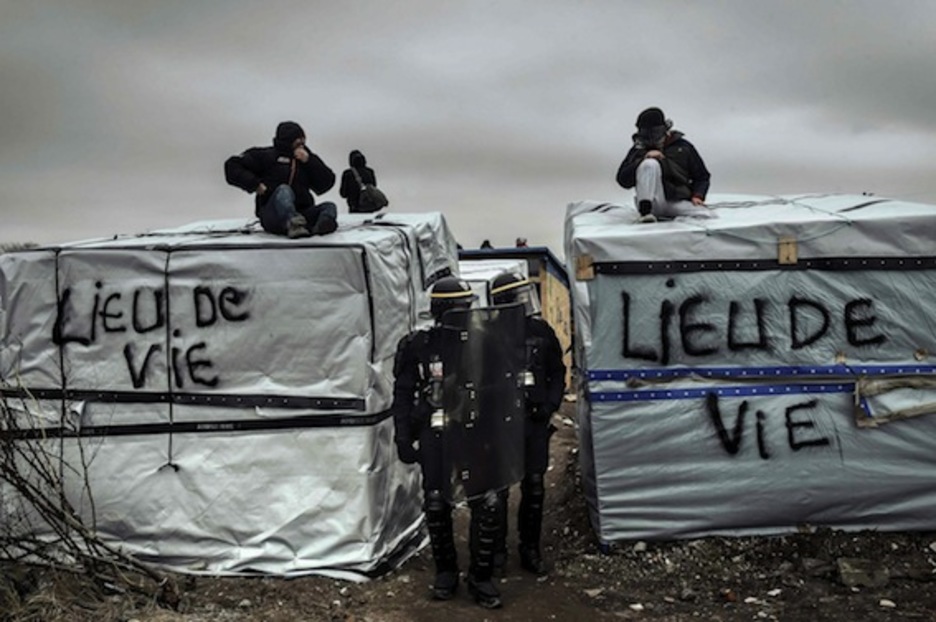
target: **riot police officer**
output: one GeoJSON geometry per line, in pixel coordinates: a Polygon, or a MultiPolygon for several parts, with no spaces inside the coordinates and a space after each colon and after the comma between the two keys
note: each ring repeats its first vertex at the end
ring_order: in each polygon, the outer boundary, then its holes
{"type": "MultiPolygon", "coordinates": [[[[546,574],[546,567],[542,557],[540,545],[545,492],[544,477],[548,467],[550,435],[556,430],[550,423],[551,415],[559,409],[564,393],[566,367],[562,359],[561,347],[551,326],[540,317],[539,301],[533,285],[529,280],[512,273],[504,273],[495,278],[491,287],[491,300],[494,305],[523,303],[526,314],[527,373],[526,392],[526,417],[524,451],[524,475],[521,485],[521,497],[517,521],[519,542],[518,549],[522,568],[538,575],[546,574]]],[[[501,537],[495,546],[498,566],[506,562],[506,494],[503,494],[501,537]]]]}
{"type": "MultiPolygon", "coordinates": [[[[417,462],[421,465],[424,507],[436,572],[431,595],[435,600],[449,600],[455,595],[460,578],[453,532],[452,512],[453,507],[448,494],[450,472],[443,456],[444,413],[442,409],[443,380],[447,371],[443,367],[444,328],[442,324],[443,314],[449,310],[470,308],[475,296],[466,282],[454,277],[444,277],[435,284],[430,295],[431,311],[435,324],[430,328],[412,333],[401,340],[397,350],[394,367],[395,381],[392,411],[395,428],[395,440],[399,458],[408,465],[417,462]]],[[[500,594],[492,582],[494,544],[500,524],[499,519],[501,498],[495,490],[468,500],[471,511],[469,545],[471,556],[469,572],[466,580],[469,591],[479,605],[486,608],[497,608],[501,606],[500,594]]]]}

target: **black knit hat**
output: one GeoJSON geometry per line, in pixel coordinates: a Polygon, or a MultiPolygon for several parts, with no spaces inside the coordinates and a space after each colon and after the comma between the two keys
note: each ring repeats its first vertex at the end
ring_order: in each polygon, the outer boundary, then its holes
{"type": "Polygon", "coordinates": [[[278,124],[273,141],[274,146],[279,152],[288,153],[292,151],[292,146],[294,141],[299,138],[305,138],[305,134],[302,128],[298,123],[291,121],[285,121],[278,124]]]}
{"type": "Polygon", "coordinates": [[[291,143],[298,138],[305,138],[305,133],[298,123],[291,121],[284,121],[277,126],[275,138],[282,141],[291,143]]]}
{"type": "Polygon", "coordinates": [[[666,119],[662,110],[655,107],[651,107],[641,112],[637,117],[636,126],[639,129],[643,129],[666,125],[666,119]]]}

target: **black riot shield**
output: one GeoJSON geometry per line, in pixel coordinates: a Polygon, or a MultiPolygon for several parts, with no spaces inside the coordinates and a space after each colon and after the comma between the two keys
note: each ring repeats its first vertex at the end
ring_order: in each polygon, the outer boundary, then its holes
{"type": "Polygon", "coordinates": [[[522,480],[524,457],[524,406],[523,383],[525,364],[525,318],[522,304],[490,308],[450,311],[443,316],[443,406],[446,422],[443,438],[443,458],[451,475],[451,502],[473,498],[491,490],[501,489],[522,480]]]}

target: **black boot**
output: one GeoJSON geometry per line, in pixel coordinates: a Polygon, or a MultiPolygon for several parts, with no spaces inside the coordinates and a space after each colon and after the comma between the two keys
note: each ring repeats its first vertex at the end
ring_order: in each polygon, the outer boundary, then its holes
{"type": "Polygon", "coordinates": [[[452,518],[452,506],[447,502],[439,491],[431,491],[426,495],[425,508],[426,517],[433,557],[436,568],[436,575],[432,590],[432,599],[437,600],[449,600],[455,595],[458,585],[458,574],[457,555],[454,540],[452,518]]]}
{"type": "Polygon", "coordinates": [[[539,576],[546,575],[548,569],[542,558],[540,551],[540,545],[545,488],[542,474],[528,474],[521,483],[521,499],[518,516],[519,550],[521,567],[530,572],[539,576]]]}
{"type": "Polygon", "coordinates": [[[548,569],[540,553],[539,549],[533,547],[527,548],[519,547],[520,564],[522,568],[538,576],[543,576],[548,574],[548,569]]]}
{"type": "Polygon", "coordinates": [[[504,489],[500,494],[498,510],[498,530],[494,540],[493,569],[492,571],[495,578],[502,578],[506,577],[506,569],[508,557],[506,541],[507,537],[508,521],[508,513],[509,489],[504,489]]]}
{"type": "Polygon", "coordinates": [[[492,572],[492,576],[499,579],[504,579],[507,575],[507,554],[505,550],[494,554],[492,572]]]}
{"type": "Polygon", "coordinates": [[[432,596],[433,600],[449,600],[453,598],[457,591],[459,579],[457,570],[444,570],[437,571],[432,588],[432,596]]]}
{"type": "Polygon", "coordinates": [[[502,603],[499,592],[492,582],[494,550],[500,528],[500,508],[502,497],[492,490],[483,497],[470,502],[471,510],[469,545],[471,556],[471,563],[467,580],[468,589],[477,604],[484,608],[492,609],[501,607],[502,603]]]}
{"type": "Polygon", "coordinates": [[[483,608],[490,609],[496,609],[502,607],[502,602],[500,594],[490,579],[477,579],[469,574],[467,581],[468,590],[477,604],[483,608]]]}

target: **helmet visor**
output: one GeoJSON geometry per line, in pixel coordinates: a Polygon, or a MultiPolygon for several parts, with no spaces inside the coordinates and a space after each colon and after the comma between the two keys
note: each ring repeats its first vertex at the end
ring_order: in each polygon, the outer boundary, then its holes
{"type": "Polygon", "coordinates": [[[539,299],[534,284],[524,277],[523,279],[503,286],[492,291],[492,300],[495,305],[520,303],[524,306],[525,314],[529,316],[540,314],[541,310],[539,299]]]}
{"type": "Polygon", "coordinates": [[[517,292],[517,302],[523,304],[525,311],[526,316],[540,315],[541,311],[540,301],[533,283],[529,282],[519,288],[517,292]]]}

